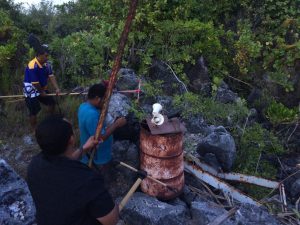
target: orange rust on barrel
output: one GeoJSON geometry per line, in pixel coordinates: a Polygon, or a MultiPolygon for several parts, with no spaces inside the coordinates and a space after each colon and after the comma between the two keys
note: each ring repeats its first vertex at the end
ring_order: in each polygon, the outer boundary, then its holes
{"type": "Polygon", "coordinates": [[[141,185],[142,191],[152,196],[157,197],[161,199],[168,200],[174,198],[179,195],[182,191],[184,186],[184,172],[183,150],[182,146],[183,142],[183,133],[156,135],[152,135],[150,132],[143,128],[141,128],[140,143],[141,154],[140,152],[141,169],[145,171],[154,178],[166,183],[170,187],[177,191],[175,192],[161,185],[156,183],[149,179],[144,179],[141,185]]]}

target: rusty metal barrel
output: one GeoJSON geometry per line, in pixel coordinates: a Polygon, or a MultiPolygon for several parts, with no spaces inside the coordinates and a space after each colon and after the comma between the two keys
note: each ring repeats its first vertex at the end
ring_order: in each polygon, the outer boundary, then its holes
{"type": "Polygon", "coordinates": [[[148,175],[163,182],[167,184],[172,189],[169,189],[147,178],[142,181],[141,186],[142,191],[150,195],[158,198],[164,200],[169,200],[176,197],[181,194],[184,186],[184,173],[183,150],[183,133],[159,134],[152,135],[150,131],[142,127],[140,135],[140,155],[141,169],[147,172],[148,175]]]}

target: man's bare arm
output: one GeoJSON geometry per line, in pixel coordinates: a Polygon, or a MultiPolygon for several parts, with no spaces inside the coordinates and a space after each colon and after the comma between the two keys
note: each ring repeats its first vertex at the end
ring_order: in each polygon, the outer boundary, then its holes
{"type": "Polygon", "coordinates": [[[121,117],[117,119],[113,124],[106,128],[105,133],[104,135],[101,135],[101,138],[103,141],[107,139],[116,129],[121,127],[125,125],[127,122],[126,118],[125,117],[121,117]]]}
{"type": "Polygon", "coordinates": [[[60,90],[57,83],[56,79],[54,75],[50,75],[52,76],[49,76],[49,78],[54,88],[55,88],[56,94],[59,94],[60,92],[60,90]]]}
{"type": "Polygon", "coordinates": [[[106,215],[102,217],[97,218],[97,220],[103,224],[104,225],[116,225],[119,219],[119,210],[117,205],[115,205],[115,206],[111,212],[106,215]]]}

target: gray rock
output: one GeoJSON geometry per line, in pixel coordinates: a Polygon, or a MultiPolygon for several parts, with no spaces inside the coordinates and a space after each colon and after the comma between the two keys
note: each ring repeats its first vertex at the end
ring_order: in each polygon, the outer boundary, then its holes
{"type": "Polygon", "coordinates": [[[149,196],[140,192],[136,192],[128,202],[125,206],[121,214],[122,219],[124,220],[126,224],[135,225],[141,225],[139,224],[148,225],[162,225],[166,224],[171,225],[180,225],[185,224],[186,219],[187,209],[184,203],[173,205],[160,201],[155,198],[149,196]]]}
{"type": "Polygon", "coordinates": [[[141,107],[144,112],[145,112],[146,116],[151,116],[152,114],[153,109],[152,106],[155,102],[155,100],[154,98],[152,102],[151,100],[151,104],[147,103],[142,105],[141,107]]]}
{"type": "MultiPolygon", "coordinates": [[[[127,140],[123,140],[121,141],[117,141],[113,143],[112,149],[113,159],[115,160],[122,161],[136,168],[140,167],[139,166],[139,150],[137,146],[133,143],[127,140]]],[[[132,172],[128,169],[124,168],[124,173],[128,174],[128,173],[128,172],[132,172]]],[[[131,173],[128,175],[132,175],[132,173],[131,173]]]]}
{"type": "Polygon", "coordinates": [[[207,134],[209,131],[209,127],[202,116],[200,115],[198,116],[192,116],[184,120],[186,127],[188,131],[188,132],[192,133],[196,133],[207,134]]]}
{"type": "MultiPolygon", "coordinates": [[[[221,225],[279,225],[282,224],[263,207],[258,207],[254,205],[248,204],[242,204],[236,212],[235,214],[225,220],[221,225]]],[[[213,221],[218,217],[223,214],[227,212],[225,209],[214,203],[206,201],[196,201],[191,203],[191,207],[192,223],[189,224],[205,225],[213,221]]]]}
{"type": "Polygon", "coordinates": [[[202,134],[198,133],[190,133],[186,132],[184,135],[184,137],[183,141],[184,151],[190,153],[196,153],[197,147],[200,142],[201,142],[204,137],[202,134]]]}
{"type": "Polygon", "coordinates": [[[224,82],[222,82],[222,83],[218,89],[217,92],[216,96],[216,100],[222,103],[233,103],[237,101],[238,97],[238,95],[229,89],[228,85],[224,82]]]}
{"type": "Polygon", "coordinates": [[[155,100],[157,101],[152,104],[157,103],[161,104],[163,108],[162,109],[162,114],[167,115],[173,114],[177,112],[174,108],[172,104],[173,98],[169,96],[157,96],[155,100]]]}
{"type": "Polygon", "coordinates": [[[193,201],[194,202],[199,202],[204,200],[204,198],[198,194],[192,191],[191,191],[189,187],[185,185],[183,189],[183,195],[181,197],[182,200],[190,207],[193,201]]]}
{"type": "Polygon", "coordinates": [[[262,207],[258,207],[254,205],[248,204],[242,204],[238,210],[235,214],[230,220],[231,221],[236,225],[241,225],[239,224],[248,225],[280,225],[281,223],[264,208],[262,207]]]}
{"type": "MultiPolygon", "coordinates": [[[[219,216],[227,212],[226,211],[226,210],[218,205],[212,202],[208,202],[202,201],[200,202],[196,201],[191,203],[191,206],[190,211],[191,209],[192,223],[190,224],[205,225],[214,220],[219,216]]],[[[227,221],[225,221],[221,224],[224,225],[233,225],[234,223],[227,221]]]]}
{"type": "Polygon", "coordinates": [[[201,56],[196,62],[196,64],[192,66],[188,66],[186,67],[190,67],[185,69],[187,75],[190,81],[189,86],[190,90],[194,92],[195,93],[210,96],[212,88],[211,81],[208,71],[208,69],[205,63],[203,56],[201,56]]]}
{"type": "Polygon", "coordinates": [[[124,161],[132,163],[130,164],[136,167],[137,168],[138,168],[140,163],[139,162],[139,151],[138,147],[134,144],[132,143],[129,147],[126,154],[126,160],[124,161]]]}
{"type": "Polygon", "coordinates": [[[15,225],[34,224],[35,220],[35,207],[30,193],[27,185],[25,181],[18,176],[14,171],[4,160],[0,159],[0,224],[11,224],[15,225]]]}
{"type": "Polygon", "coordinates": [[[183,83],[179,82],[172,70],[163,62],[158,60],[154,60],[153,59],[151,68],[149,70],[149,76],[146,78],[150,80],[148,81],[155,81],[159,80],[162,81],[161,87],[157,87],[162,91],[164,95],[170,96],[174,96],[176,94],[182,94],[186,92],[186,88],[183,83]]]}
{"type": "Polygon", "coordinates": [[[300,196],[300,179],[295,180],[293,183],[292,181],[290,188],[289,186],[289,191],[291,195],[291,197],[295,199],[300,196]]]}
{"type": "Polygon", "coordinates": [[[224,170],[228,171],[232,168],[234,161],[236,157],[236,148],[234,140],[230,133],[226,131],[226,129],[222,126],[217,127],[213,126],[211,126],[212,132],[204,138],[202,139],[197,148],[197,152],[202,156],[203,156],[207,153],[213,153],[224,170]]]}
{"type": "Polygon", "coordinates": [[[300,196],[300,173],[298,173],[299,170],[300,158],[299,154],[291,154],[280,158],[282,167],[280,168],[281,172],[282,173],[277,175],[281,179],[279,180],[284,180],[285,189],[288,196],[293,203],[297,201],[300,196]]]}
{"type": "Polygon", "coordinates": [[[118,117],[120,117],[128,115],[128,112],[131,106],[131,104],[130,99],[126,96],[122,94],[118,93],[116,93],[112,95],[110,100],[109,105],[108,113],[115,119],[118,117]]]}
{"type": "Polygon", "coordinates": [[[25,135],[23,138],[23,141],[25,145],[33,145],[34,143],[34,142],[33,138],[29,135],[25,135]]]}
{"type": "Polygon", "coordinates": [[[118,79],[116,83],[116,86],[117,90],[136,90],[138,87],[139,79],[137,75],[135,74],[134,70],[127,68],[121,68],[119,71],[119,75],[118,79]]]}
{"type": "Polygon", "coordinates": [[[128,150],[131,143],[129,143],[131,142],[127,140],[124,140],[120,141],[116,141],[113,143],[112,150],[112,154],[114,159],[119,160],[124,160],[128,157],[126,157],[127,151],[128,150]]]}
{"type": "Polygon", "coordinates": [[[205,157],[203,158],[205,163],[206,163],[212,167],[217,171],[221,171],[222,166],[220,164],[217,158],[216,159],[216,155],[212,153],[207,153],[203,156],[205,157]]]}

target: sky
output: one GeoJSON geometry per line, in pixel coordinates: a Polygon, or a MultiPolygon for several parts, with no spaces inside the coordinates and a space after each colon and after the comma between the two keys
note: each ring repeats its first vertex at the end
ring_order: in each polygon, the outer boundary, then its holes
{"type": "MultiPolygon", "coordinates": [[[[28,5],[32,5],[30,4],[38,5],[36,4],[40,3],[41,0],[12,0],[16,3],[24,3],[25,8],[28,5]]],[[[52,1],[54,6],[55,5],[56,5],[64,3],[71,1],[74,1],[72,0],[49,0],[47,1],[52,1]]]]}

